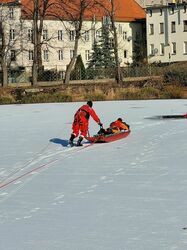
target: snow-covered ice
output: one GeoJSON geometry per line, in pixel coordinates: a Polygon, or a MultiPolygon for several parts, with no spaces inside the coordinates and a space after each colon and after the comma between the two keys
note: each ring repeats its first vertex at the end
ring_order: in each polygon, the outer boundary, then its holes
{"type": "MultiPolygon", "coordinates": [[[[151,116],[170,114],[182,114],[187,112],[187,100],[151,100],[149,101],[126,101],[94,102],[94,108],[106,127],[110,122],[119,117],[123,117],[131,127],[132,132],[127,138],[108,144],[96,144],[83,148],[68,148],[67,144],[71,131],[71,125],[74,113],[82,103],[67,103],[0,106],[0,246],[0,250],[183,250],[187,249],[187,143],[187,119],[167,120],[146,119],[151,116]]],[[[90,119],[90,133],[94,135],[100,127],[90,119]]]]}

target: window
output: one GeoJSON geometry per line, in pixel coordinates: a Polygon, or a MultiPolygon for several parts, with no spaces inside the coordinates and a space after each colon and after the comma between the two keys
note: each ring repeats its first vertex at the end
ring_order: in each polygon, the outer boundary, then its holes
{"type": "Polygon", "coordinates": [[[185,41],[183,47],[184,48],[183,51],[184,54],[187,54],[187,41],[185,41]]]}
{"type": "Polygon", "coordinates": [[[43,30],[43,40],[46,40],[44,41],[48,40],[48,31],[47,30],[43,30]]]}
{"type": "Polygon", "coordinates": [[[74,41],[75,39],[75,30],[70,30],[69,33],[69,39],[70,41],[74,41]]]}
{"type": "Polygon", "coordinates": [[[186,13],[186,5],[184,5],[184,11],[182,12],[186,13]]]}
{"type": "Polygon", "coordinates": [[[110,16],[104,16],[103,19],[103,24],[107,26],[110,25],[111,21],[110,16]]]}
{"type": "Polygon", "coordinates": [[[152,17],[152,10],[149,10],[148,13],[149,16],[152,17]]]}
{"type": "Polygon", "coordinates": [[[102,37],[102,29],[100,29],[96,31],[96,40],[97,40],[101,39],[99,38],[102,37]]]}
{"type": "Polygon", "coordinates": [[[11,62],[16,61],[16,51],[15,50],[11,50],[10,52],[10,56],[11,62]]]}
{"type": "Polygon", "coordinates": [[[47,61],[45,62],[49,61],[49,51],[48,50],[44,50],[43,53],[43,57],[44,61],[47,61]]]}
{"type": "Polygon", "coordinates": [[[85,50],[85,59],[87,62],[90,58],[90,51],[89,50],[85,50]]]}
{"type": "Polygon", "coordinates": [[[124,58],[127,58],[127,52],[128,54],[127,50],[124,50],[124,58]]]}
{"type": "Polygon", "coordinates": [[[161,43],[160,46],[160,55],[164,55],[164,43],[161,43]]]}
{"type": "Polygon", "coordinates": [[[150,44],[150,49],[149,53],[150,55],[154,55],[154,44],[150,44]]]}
{"type": "Polygon", "coordinates": [[[28,40],[32,42],[33,42],[33,30],[32,29],[28,29],[28,40]]]}
{"type": "Polygon", "coordinates": [[[14,19],[14,9],[13,8],[9,8],[9,19],[14,19]]]}
{"type": "Polygon", "coordinates": [[[123,40],[127,40],[127,32],[125,31],[123,31],[123,40]]]}
{"type": "Polygon", "coordinates": [[[183,23],[184,28],[184,32],[187,32],[187,20],[184,20],[183,23]]]}
{"type": "Polygon", "coordinates": [[[114,39],[113,38],[109,38],[109,45],[110,49],[113,49],[114,47],[114,39]]]}
{"type": "Polygon", "coordinates": [[[85,41],[89,41],[89,31],[85,31],[84,34],[84,39],[85,41]]]}
{"type": "Polygon", "coordinates": [[[120,23],[118,26],[118,31],[120,35],[123,33],[123,29],[120,23]]]}
{"type": "Polygon", "coordinates": [[[58,30],[58,40],[61,41],[63,40],[63,30],[58,30]]]}
{"type": "Polygon", "coordinates": [[[74,50],[70,50],[70,59],[72,59],[74,55],[74,50]]]}
{"type": "Polygon", "coordinates": [[[160,15],[161,17],[163,12],[161,8],[160,10],[160,15]]]}
{"type": "Polygon", "coordinates": [[[174,33],[176,32],[176,25],[175,21],[172,21],[171,24],[171,32],[174,33]]]}
{"type": "Polygon", "coordinates": [[[30,50],[28,51],[29,55],[28,53],[29,59],[29,61],[33,61],[34,57],[34,54],[33,50],[30,50]]]}
{"type": "Polygon", "coordinates": [[[174,7],[172,7],[170,11],[171,14],[174,14],[174,7]]]}
{"type": "Polygon", "coordinates": [[[15,38],[15,29],[10,29],[10,33],[9,31],[10,35],[10,40],[14,40],[15,38]]]}
{"type": "Polygon", "coordinates": [[[164,32],[164,23],[160,23],[160,34],[163,34],[164,32]]]}
{"type": "Polygon", "coordinates": [[[58,57],[59,61],[62,61],[63,59],[63,50],[59,50],[58,53],[58,57]]]}
{"type": "Polygon", "coordinates": [[[172,54],[175,55],[176,53],[176,42],[172,42],[171,47],[172,54]]]}
{"type": "Polygon", "coordinates": [[[154,24],[150,24],[149,29],[149,34],[152,35],[154,34],[154,24]]]}

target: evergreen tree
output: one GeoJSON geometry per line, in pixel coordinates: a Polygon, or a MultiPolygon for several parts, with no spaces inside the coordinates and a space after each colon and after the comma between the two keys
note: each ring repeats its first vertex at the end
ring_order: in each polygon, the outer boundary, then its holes
{"type": "Polygon", "coordinates": [[[101,41],[102,55],[102,62],[103,68],[113,68],[115,66],[114,57],[114,51],[113,47],[112,40],[110,40],[109,31],[109,26],[107,25],[103,25],[102,28],[102,37],[101,41]]]}
{"type": "Polygon", "coordinates": [[[144,64],[145,54],[145,50],[144,48],[145,44],[143,44],[143,40],[139,38],[140,39],[135,40],[133,46],[133,54],[132,59],[133,61],[132,66],[141,66],[142,64],[143,62],[144,64]]]}
{"type": "Polygon", "coordinates": [[[102,28],[102,34],[99,40],[97,41],[95,40],[92,48],[93,52],[89,63],[88,68],[95,68],[93,69],[100,68],[112,68],[115,66],[114,57],[114,51],[113,46],[111,43],[111,42],[109,34],[109,29],[108,25],[103,25],[102,28]]]}
{"type": "Polygon", "coordinates": [[[93,52],[91,58],[88,65],[88,68],[101,68],[102,66],[102,51],[101,47],[97,41],[95,38],[95,40],[92,48],[93,52]]]}
{"type": "Polygon", "coordinates": [[[78,55],[77,57],[73,71],[71,73],[70,79],[72,80],[76,80],[74,79],[78,80],[85,79],[86,72],[84,64],[82,60],[82,59],[81,55],[78,55]]]}

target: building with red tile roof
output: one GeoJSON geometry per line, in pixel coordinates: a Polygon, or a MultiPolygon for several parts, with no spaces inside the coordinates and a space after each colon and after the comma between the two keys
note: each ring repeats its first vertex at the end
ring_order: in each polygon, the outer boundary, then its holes
{"type": "MultiPolygon", "coordinates": [[[[118,21],[136,21],[141,19],[145,19],[146,15],[145,11],[141,8],[139,4],[134,0],[114,0],[115,8],[115,20],[118,21]]],[[[28,17],[31,15],[33,8],[33,1],[31,0],[0,0],[0,4],[13,3],[20,3],[22,6],[22,16],[24,17],[28,17]]],[[[60,11],[60,6],[62,6],[60,0],[49,0],[49,4],[52,6],[48,9],[49,16],[45,17],[48,18],[52,18],[53,13],[53,17],[58,16],[62,18],[67,18],[67,16],[63,10],[62,8],[60,11]]],[[[93,0],[89,0],[90,4],[90,8],[85,14],[85,17],[88,21],[88,19],[92,19],[93,15],[95,15],[95,17],[99,19],[103,17],[106,13],[102,7],[98,5],[99,6],[91,8],[93,4],[93,0]]],[[[105,9],[110,9],[110,7],[108,3],[108,0],[102,0],[102,5],[107,8],[105,9]]],[[[74,7],[74,14],[76,14],[76,11],[74,7]]],[[[78,7],[77,9],[77,13],[79,11],[78,7]]],[[[79,2],[78,0],[76,1],[79,2]]]]}
{"type": "MultiPolygon", "coordinates": [[[[58,70],[65,70],[73,52],[74,46],[74,40],[70,36],[70,32],[72,36],[74,27],[70,21],[72,20],[70,16],[64,10],[59,0],[49,0],[50,7],[47,10],[44,20],[44,28],[42,38],[45,41],[42,46],[43,55],[42,56],[44,68],[49,69],[54,68],[58,70]]],[[[146,16],[144,9],[134,0],[114,0],[115,8],[114,16],[118,37],[118,42],[119,44],[118,49],[120,64],[122,67],[130,63],[132,63],[134,42],[140,38],[144,37],[145,18],[146,16]]],[[[109,0],[102,0],[103,9],[100,5],[92,7],[93,0],[89,0],[90,7],[85,12],[81,38],[79,44],[78,54],[81,54],[85,66],[87,66],[92,50],[93,43],[98,32],[102,28],[102,23],[107,14],[110,9],[109,0]]],[[[19,54],[16,64],[31,69],[33,63],[32,59],[33,51],[32,35],[33,4],[33,0],[0,0],[0,4],[16,4],[20,9],[20,15],[23,22],[24,32],[28,39],[23,39],[19,42],[24,44],[24,49],[22,54],[19,54]]],[[[79,15],[80,8],[79,4],[72,9],[70,13],[74,18],[79,15]]],[[[17,26],[12,22],[16,22],[16,19],[10,21],[11,23],[8,29],[16,29],[12,34],[16,34],[17,26]]],[[[69,0],[67,0],[67,4],[71,4],[69,0]]],[[[42,10],[42,3],[39,9],[42,10]]],[[[12,32],[6,32],[10,34],[12,32]]],[[[42,0],[38,2],[43,2],[42,0]]]]}

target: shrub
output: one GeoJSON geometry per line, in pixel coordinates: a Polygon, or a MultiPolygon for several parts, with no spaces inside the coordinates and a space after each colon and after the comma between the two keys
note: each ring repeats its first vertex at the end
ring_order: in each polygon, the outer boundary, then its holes
{"type": "Polygon", "coordinates": [[[173,83],[178,84],[183,86],[187,86],[187,64],[182,65],[180,64],[175,64],[171,66],[167,72],[165,72],[164,77],[165,82],[169,83],[173,83]]]}
{"type": "Polygon", "coordinates": [[[140,95],[141,99],[154,99],[159,98],[159,92],[161,92],[157,89],[153,87],[144,87],[146,88],[141,88],[140,91],[140,95]]]}
{"type": "Polygon", "coordinates": [[[94,93],[86,95],[85,97],[84,95],[84,99],[87,100],[99,101],[103,101],[107,99],[106,98],[104,94],[95,92],[94,93]]]}
{"type": "Polygon", "coordinates": [[[14,100],[13,96],[9,95],[0,95],[0,104],[11,104],[15,103],[15,98],[14,100]]]}
{"type": "Polygon", "coordinates": [[[50,93],[38,93],[40,94],[36,94],[28,95],[24,96],[22,100],[22,103],[44,103],[61,102],[70,102],[72,101],[72,97],[69,95],[64,94],[60,93],[48,94],[50,93]]]}
{"type": "Polygon", "coordinates": [[[183,97],[183,92],[181,88],[176,86],[169,86],[167,87],[163,90],[161,98],[162,97],[164,99],[179,99],[183,97]]]}

